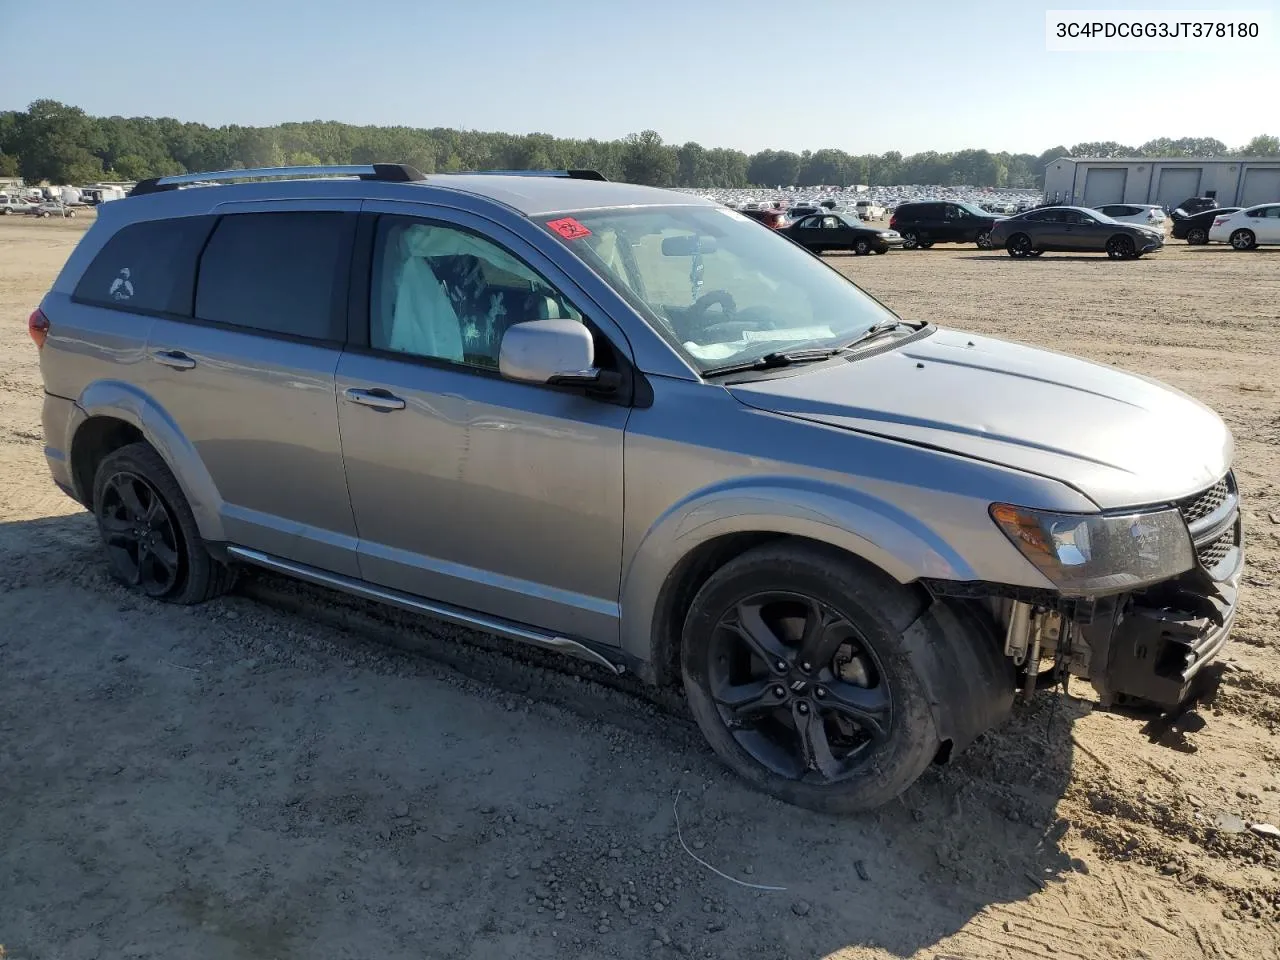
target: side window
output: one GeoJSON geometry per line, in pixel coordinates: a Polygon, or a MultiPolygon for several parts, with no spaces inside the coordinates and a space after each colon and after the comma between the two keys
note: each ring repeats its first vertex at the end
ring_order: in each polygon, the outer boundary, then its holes
{"type": "Polygon", "coordinates": [[[189,317],[191,313],[197,260],[216,218],[204,216],[141,222],[126,226],[109,239],[81,277],[72,297],[79,302],[123,310],[166,313],[189,317]]]}
{"type": "Polygon", "coordinates": [[[1267,207],[1260,207],[1246,211],[1246,216],[1253,218],[1260,218],[1266,216],[1267,207]]]}
{"type": "Polygon", "coordinates": [[[810,229],[818,227],[819,225],[817,217],[810,216],[803,219],[797,225],[799,228],[810,229]]]}
{"type": "Polygon", "coordinates": [[[843,225],[836,217],[828,216],[822,218],[822,227],[825,229],[838,229],[843,225]]]}
{"type": "Polygon", "coordinates": [[[197,319],[315,340],[338,341],[345,339],[344,297],[355,216],[336,212],[236,213],[222,217],[208,242],[200,262],[194,314],[197,319]]]}
{"type": "Polygon", "coordinates": [[[370,343],[372,348],[496,369],[503,333],[514,324],[542,319],[570,319],[582,323],[582,316],[549,282],[512,255],[488,240],[458,228],[388,215],[379,219],[374,255],[370,307],[370,343]]]}
{"type": "Polygon", "coordinates": [[[1067,223],[1076,224],[1092,224],[1096,222],[1093,218],[1086,214],[1079,211],[1072,210],[1065,213],[1065,219],[1067,223]]]}
{"type": "Polygon", "coordinates": [[[960,209],[954,205],[948,204],[944,206],[944,215],[946,219],[951,220],[959,219],[960,215],[960,209]]]}
{"type": "Polygon", "coordinates": [[[1272,206],[1267,208],[1265,215],[1269,218],[1280,218],[1280,206],[1272,206]]]}

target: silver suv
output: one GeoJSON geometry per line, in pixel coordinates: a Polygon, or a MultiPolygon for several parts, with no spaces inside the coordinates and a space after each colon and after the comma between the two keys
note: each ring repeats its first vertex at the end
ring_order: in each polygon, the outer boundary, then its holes
{"type": "Polygon", "coordinates": [[[572,654],[656,684],[682,684],[696,720],[722,761],[761,789],[809,808],[842,812],[880,805],[1007,716],[1016,694],[1081,676],[1104,700],[1177,705],[1230,634],[1243,558],[1230,433],[1214,413],[1173,389],[1079,359],[901,319],[818,258],[737,212],[693,196],[604,181],[592,173],[427,175],[399,165],[203,173],[141,183],[128,200],[105,205],[29,323],[41,351],[47,460],[56,483],[95,514],[113,573],[153,598],[190,605],[229,589],[236,566],[254,565],[572,654]]]}

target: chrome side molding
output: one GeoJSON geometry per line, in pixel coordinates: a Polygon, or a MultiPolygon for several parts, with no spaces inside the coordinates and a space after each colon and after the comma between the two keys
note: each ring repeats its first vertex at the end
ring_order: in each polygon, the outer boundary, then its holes
{"type": "Polygon", "coordinates": [[[601,666],[615,675],[621,675],[627,670],[623,663],[613,661],[580,641],[541,631],[513,622],[442,603],[423,599],[397,590],[382,587],[240,546],[228,545],[225,552],[232,558],[321,586],[395,606],[402,609],[435,617],[459,625],[473,628],[575,657],[601,666]]]}

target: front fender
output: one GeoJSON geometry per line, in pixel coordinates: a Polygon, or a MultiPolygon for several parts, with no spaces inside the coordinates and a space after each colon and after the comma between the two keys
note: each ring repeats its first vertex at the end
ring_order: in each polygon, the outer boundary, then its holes
{"type": "Polygon", "coordinates": [[[75,432],[89,419],[95,417],[111,417],[128,423],[137,428],[162,457],[174,475],[187,500],[203,539],[215,542],[225,540],[220,513],[222,502],[212,478],[195,448],[182,433],[177,424],[154,399],[134,385],[119,381],[110,380],[91,383],[76,401],[77,410],[72,416],[70,449],[74,449],[75,432]]]}
{"type": "Polygon", "coordinates": [[[954,580],[980,579],[972,567],[933,530],[898,507],[851,488],[792,477],[752,477],[731,481],[698,491],[665,511],[643,536],[624,573],[621,594],[621,643],[627,653],[643,661],[651,660],[660,641],[655,620],[661,595],[670,574],[690,552],[718,537],[742,533],[770,533],[803,537],[835,546],[864,559],[904,584],[923,577],[954,580]]]}

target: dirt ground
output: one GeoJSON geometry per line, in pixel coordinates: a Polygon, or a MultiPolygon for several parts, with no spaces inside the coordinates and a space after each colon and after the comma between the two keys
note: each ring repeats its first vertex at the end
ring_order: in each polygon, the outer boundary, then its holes
{"type": "Polygon", "coordinates": [[[1175,724],[1099,711],[1044,695],[877,814],[839,820],[800,811],[754,794],[721,769],[680,710],[489,639],[418,618],[384,613],[326,592],[256,578],[231,597],[191,610],[135,599],[107,579],[90,518],[51,486],[41,454],[39,369],[24,323],[86,224],[0,220],[0,940],[11,960],[116,958],[431,958],[670,957],[1156,960],[1280,958],[1280,843],[1243,827],[1280,821],[1280,249],[1247,254],[1175,244],[1140,262],[1049,255],[1032,262],[955,246],[836,262],[904,315],[1085,355],[1163,379],[1214,406],[1235,430],[1249,554],[1240,622],[1217,686],[1175,724]]]}

